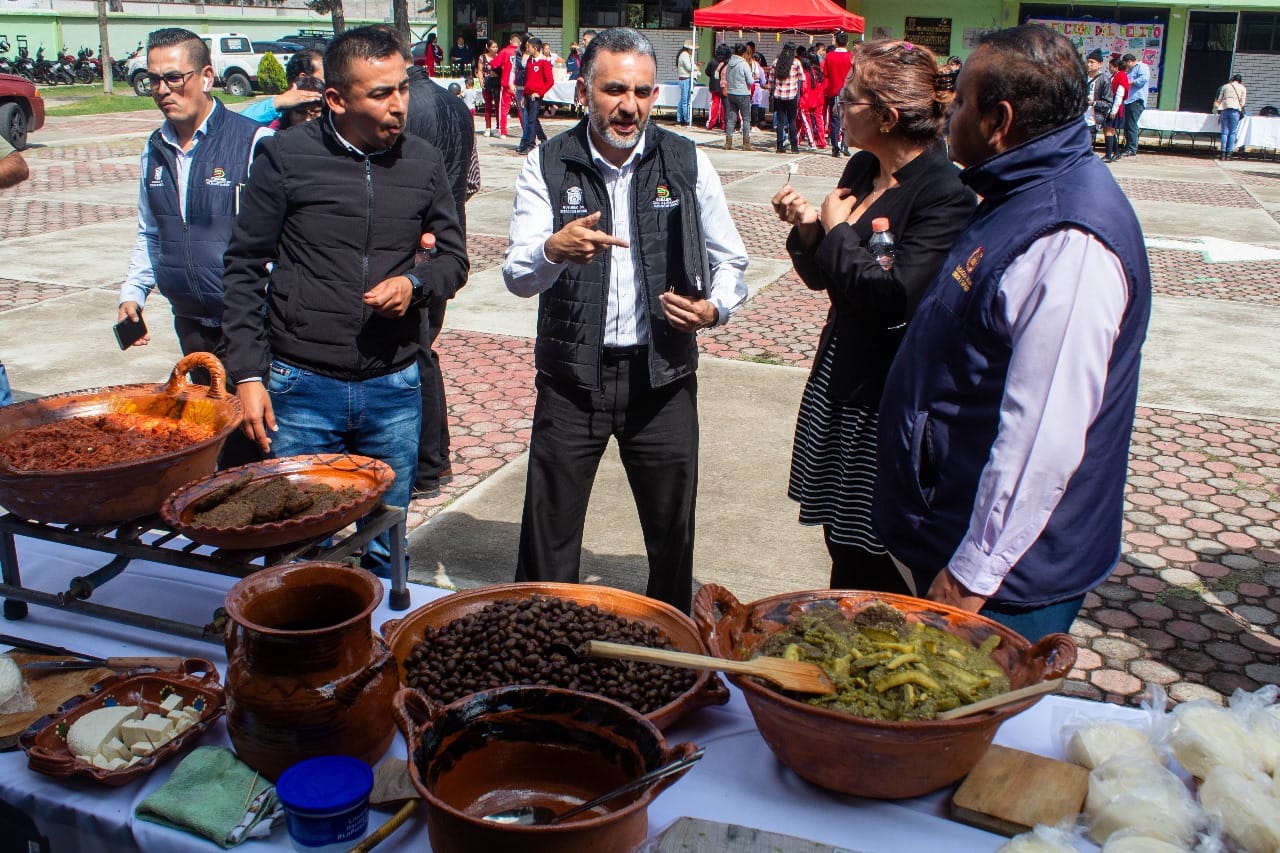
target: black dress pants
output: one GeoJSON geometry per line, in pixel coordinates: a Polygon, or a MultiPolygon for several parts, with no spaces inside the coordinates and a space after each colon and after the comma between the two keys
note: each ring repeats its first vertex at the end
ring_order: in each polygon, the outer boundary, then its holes
{"type": "Polygon", "coordinates": [[[431,485],[450,470],[450,437],[444,383],[438,355],[432,348],[442,329],[446,306],[433,304],[424,312],[421,332],[422,338],[417,359],[421,381],[422,412],[416,481],[423,486],[431,485]]]}
{"type": "MultiPolygon", "coordinates": [[[[226,365],[227,345],[220,326],[207,326],[194,319],[174,316],[175,330],[181,350],[185,355],[195,352],[210,352],[226,365]]],[[[237,428],[228,437],[220,453],[217,465],[220,470],[259,461],[264,458],[259,446],[237,428]]],[[[205,368],[197,368],[190,373],[191,381],[197,384],[211,384],[211,378],[205,368]]],[[[235,393],[235,384],[228,378],[226,387],[229,393],[235,393]]]]}
{"type": "Polygon", "coordinates": [[[824,524],[824,537],[832,562],[830,589],[864,590],[909,595],[913,595],[911,588],[888,554],[875,554],[860,547],[832,542],[831,528],[824,524]]]}
{"type": "Polygon", "coordinates": [[[602,389],[592,391],[558,383],[538,374],[516,580],[578,582],[584,525],[590,494],[599,463],[611,436],[617,439],[620,455],[637,506],[649,567],[646,594],[688,613],[691,609],[695,503],[697,490],[699,437],[696,375],[657,389],[649,387],[647,351],[643,347],[633,354],[605,353],[602,389]]]}

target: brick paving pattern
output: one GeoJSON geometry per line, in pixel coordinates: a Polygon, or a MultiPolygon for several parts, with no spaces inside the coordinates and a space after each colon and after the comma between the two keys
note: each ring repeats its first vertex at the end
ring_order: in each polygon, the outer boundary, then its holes
{"type": "Polygon", "coordinates": [[[72,293],[73,289],[57,285],[28,282],[10,279],[0,279],[0,311],[5,311],[38,303],[45,300],[56,298],[72,293]]]}
{"type": "Polygon", "coordinates": [[[1280,305],[1280,261],[1260,261],[1237,263],[1208,263],[1196,252],[1152,248],[1148,250],[1154,293],[1162,295],[1186,297],[1190,296],[1238,302],[1280,305]]]}
{"type": "MultiPolygon", "coordinates": [[[[1280,680],[1280,423],[1140,408],[1133,436],[1124,521],[1123,560],[1113,576],[1091,593],[1073,629],[1081,654],[1069,682],[1069,692],[1111,702],[1136,703],[1146,681],[1164,684],[1176,701],[1205,697],[1221,702],[1236,687],[1252,688],[1280,680]]],[[[446,329],[438,343],[447,384],[454,478],[436,498],[412,503],[409,526],[418,526],[526,450],[534,400],[531,340],[446,329]]],[[[729,325],[708,332],[699,339],[705,355],[803,367],[809,365],[828,304],[824,294],[808,291],[792,271],[756,293],[729,325]]],[[[1271,305],[1280,303],[1280,262],[1207,264],[1198,253],[1156,249],[1150,252],[1156,293],[1271,305]]],[[[1274,187],[1280,176],[1257,167],[1228,172],[1236,185],[1120,178],[1132,198],[1256,209],[1258,205],[1241,187],[1274,187]]],[[[105,181],[113,171],[101,159],[137,155],[142,137],[84,144],[52,145],[27,152],[35,171],[48,168],[44,181],[105,181]],[[52,171],[66,161],[94,164],[82,175],[52,171]]],[[[14,214],[0,221],[1,236],[45,232],[134,213],[131,207],[14,198],[14,214]]],[[[785,229],[765,204],[732,203],[731,212],[753,257],[785,258],[785,229]]],[[[120,133],[142,134],[154,127],[154,116],[58,121],[58,128],[79,128],[85,138],[120,133]]],[[[70,291],[57,285],[30,283],[0,278],[0,310],[11,310],[70,291]]],[[[758,171],[725,171],[720,180],[730,184],[762,172],[781,175],[792,158],[763,153],[773,148],[771,133],[752,137],[760,153],[758,171]]],[[[849,160],[820,152],[794,158],[800,174],[837,179],[849,160]]],[[[473,234],[468,245],[476,271],[499,264],[506,238],[473,234]]],[[[1169,165],[1188,162],[1187,156],[1143,150],[1141,163],[1169,165]]],[[[514,139],[482,146],[482,157],[514,156],[514,139]]],[[[136,167],[117,166],[125,180],[136,180],[136,167]]],[[[550,133],[571,121],[545,122],[550,133]]]]}
{"type": "Polygon", "coordinates": [[[1132,201],[1154,201],[1240,208],[1254,208],[1258,206],[1251,195],[1242,188],[1226,184],[1117,177],[1117,182],[1132,201]]]}
{"type": "Polygon", "coordinates": [[[136,182],[139,175],[139,164],[118,164],[93,161],[87,165],[76,163],[58,163],[35,169],[29,180],[0,192],[0,198],[30,196],[44,193],[96,187],[108,184],[117,184],[123,181],[136,182]]]}

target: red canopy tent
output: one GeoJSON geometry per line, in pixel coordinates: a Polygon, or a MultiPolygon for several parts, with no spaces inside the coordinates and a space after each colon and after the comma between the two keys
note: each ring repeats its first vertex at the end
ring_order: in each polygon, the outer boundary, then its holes
{"type": "Polygon", "coordinates": [[[761,31],[798,31],[831,32],[838,29],[856,33],[864,33],[864,18],[850,12],[832,0],[722,0],[711,7],[694,10],[693,21],[696,27],[761,31]]]}

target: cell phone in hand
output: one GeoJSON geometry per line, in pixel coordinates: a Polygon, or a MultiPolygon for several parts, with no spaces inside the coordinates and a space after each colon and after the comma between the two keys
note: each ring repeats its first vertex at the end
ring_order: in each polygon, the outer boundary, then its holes
{"type": "Polygon", "coordinates": [[[140,312],[136,320],[127,317],[114,326],[113,330],[121,350],[126,350],[148,334],[147,329],[140,312]]]}

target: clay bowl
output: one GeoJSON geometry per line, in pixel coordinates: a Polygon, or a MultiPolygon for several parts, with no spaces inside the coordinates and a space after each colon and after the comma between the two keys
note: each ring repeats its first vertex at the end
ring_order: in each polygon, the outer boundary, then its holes
{"type": "Polygon", "coordinates": [[[394,482],[394,471],[382,461],[362,456],[343,454],[314,454],[261,461],[221,471],[211,476],[187,483],[170,494],[160,508],[161,517],[171,526],[195,542],[225,549],[256,550],[272,548],[319,537],[336,532],[370,512],[394,482]],[[322,512],[283,520],[236,527],[195,524],[193,504],[207,494],[241,478],[246,473],[257,479],[284,476],[298,487],[318,482],[334,489],[353,487],[359,492],[356,497],[322,512]]]}
{"type": "Polygon", "coordinates": [[[224,713],[224,694],[216,667],[208,660],[188,657],[178,672],[119,673],[96,683],[89,694],[75,697],[62,704],[55,713],[36,721],[20,736],[19,745],[26,752],[30,769],[57,778],[83,777],[111,787],[124,785],[148,773],[171,758],[213,724],[224,713]],[[110,704],[139,706],[144,714],[166,713],[160,705],[170,691],[180,694],[188,705],[200,704],[201,715],[198,721],[131,767],[115,770],[94,767],[76,759],[67,748],[66,732],[75,721],[89,712],[110,704]]]}
{"type": "MultiPolygon", "coordinates": [[[[965,777],[985,752],[1002,722],[1038,702],[1038,697],[967,717],[945,721],[876,721],[809,705],[774,690],[753,678],[729,675],[730,680],[742,690],[762,736],[779,760],[802,778],[830,790],[879,799],[897,799],[924,795],[965,777]]],[[[842,590],[805,591],[773,596],[744,606],[725,588],[710,583],[699,590],[694,601],[694,619],[713,654],[730,659],[749,660],[763,640],[809,609],[835,602],[850,617],[878,600],[903,611],[910,621],[925,623],[978,644],[994,633],[1003,640],[992,655],[1008,675],[1013,689],[1067,675],[1076,660],[1076,644],[1067,634],[1050,634],[1033,645],[1015,632],[987,618],[955,608],[907,596],[842,590]]]]}
{"type": "Polygon", "coordinates": [[[191,421],[212,426],[215,431],[212,437],[169,453],[91,468],[44,471],[19,470],[0,462],[0,504],[17,516],[45,522],[84,525],[115,523],[154,514],[169,493],[186,482],[213,473],[225,438],[242,422],[242,408],[239,399],[225,391],[225,371],[219,361],[209,353],[192,353],[177,363],[167,383],[124,385],[47,396],[0,408],[0,438],[26,429],[74,417],[120,412],[191,421]],[[205,367],[211,375],[211,387],[188,384],[186,373],[196,367],[205,367]]]}
{"type": "Polygon", "coordinates": [[[425,801],[429,839],[434,853],[473,853],[487,850],[508,853],[630,853],[647,837],[647,805],[678,776],[662,780],[646,790],[623,796],[591,812],[552,826],[503,825],[483,820],[483,815],[528,805],[548,807],[560,813],[673,760],[686,757],[696,750],[691,742],[668,747],[661,733],[641,715],[622,704],[592,694],[547,687],[503,687],[473,694],[440,709],[414,689],[402,688],[394,699],[394,715],[407,743],[408,767],[412,784],[425,801]]]}
{"type": "MultiPolygon", "coordinates": [[[[401,684],[408,684],[404,665],[415,645],[421,641],[425,627],[439,629],[452,621],[482,609],[494,602],[538,596],[553,596],[586,606],[592,604],[616,616],[643,622],[658,628],[669,638],[675,650],[703,654],[708,653],[697,628],[689,617],[668,604],[634,593],[604,586],[542,582],[525,582],[493,585],[450,594],[416,609],[402,619],[390,620],[382,625],[381,632],[398,664],[401,684]]],[[[674,701],[648,714],[647,718],[660,729],[665,729],[693,710],[710,705],[728,703],[729,691],[715,673],[698,672],[693,686],[674,701]]]]}

